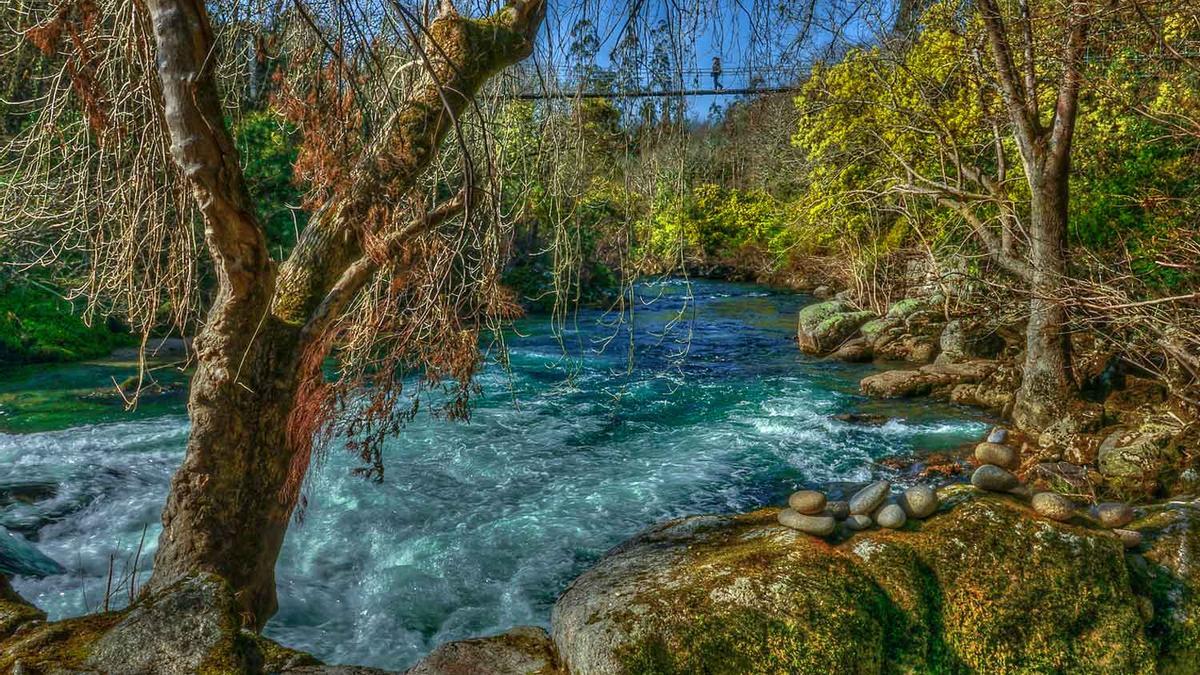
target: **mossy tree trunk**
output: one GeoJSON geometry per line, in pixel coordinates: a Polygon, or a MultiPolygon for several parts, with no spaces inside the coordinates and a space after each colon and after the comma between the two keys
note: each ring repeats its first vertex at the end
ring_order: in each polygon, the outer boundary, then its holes
{"type": "MultiPolygon", "coordinates": [[[[443,139],[488,77],[527,56],[544,13],[544,0],[522,0],[485,19],[467,19],[448,8],[428,27],[426,71],[400,110],[385,125],[352,176],[343,196],[316,212],[290,257],[277,267],[272,261],[241,172],[239,159],[224,121],[212,68],[213,33],[203,0],[147,0],[146,7],[153,21],[162,94],[174,158],[187,177],[204,219],[206,241],[218,281],[217,295],[195,344],[197,366],[188,403],[191,426],[184,463],[172,479],[149,593],[160,591],[191,574],[210,571],[226,579],[234,587],[246,626],[261,628],[276,610],[274,565],[295,505],[299,453],[308,451],[308,444],[289,440],[289,426],[303,378],[315,376],[328,345],[323,333],[380,266],[365,255],[357,226],[375,203],[410,188],[435,157],[443,139]]],[[[424,221],[429,226],[451,214],[444,209],[424,221]]]]}
{"type": "Polygon", "coordinates": [[[990,253],[1022,278],[1029,288],[1030,298],[1022,384],[1013,409],[1014,420],[1021,428],[1042,429],[1060,418],[1075,389],[1069,374],[1069,351],[1066,337],[1067,235],[1071,154],[1088,32],[1096,8],[1091,0],[1072,0],[1060,13],[1063,41],[1060,54],[1053,55],[1062,67],[1053,107],[1046,122],[1037,97],[1042,84],[1035,66],[1034,18],[1029,2],[1021,0],[1013,26],[1006,25],[998,0],[981,0],[980,8],[997,81],[1029,185],[1029,250],[1024,260],[1014,260],[1008,245],[994,241],[989,246],[990,253]],[[1019,62],[1013,55],[1019,50],[1023,57],[1019,62]]]}

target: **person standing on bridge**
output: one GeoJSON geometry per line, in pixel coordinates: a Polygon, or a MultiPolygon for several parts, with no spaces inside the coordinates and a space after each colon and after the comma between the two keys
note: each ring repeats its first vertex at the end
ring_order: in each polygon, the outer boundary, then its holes
{"type": "Polygon", "coordinates": [[[713,86],[715,90],[722,90],[723,88],[720,81],[720,77],[722,73],[721,56],[714,56],[712,60],[711,74],[713,82],[713,86]]]}

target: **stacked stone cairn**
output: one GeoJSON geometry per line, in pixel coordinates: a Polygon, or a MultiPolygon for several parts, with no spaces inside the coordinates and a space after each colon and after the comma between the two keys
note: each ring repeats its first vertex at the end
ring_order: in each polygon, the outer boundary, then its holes
{"type": "MultiPolygon", "coordinates": [[[[838,530],[838,523],[847,531],[860,531],[876,526],[889,529],[900,529],[911,519],[924,519],[934,514],[939,509],[939,499],[934,489],[926,485],[911,486],[893,498],[891,482],[880,479],[860,489],[847,501],[829,501],[824,493],[816,490],[799,490],[789,497],[788,506],[777,515],[780,524],[817,537],[828,537],[838,530]]],[[[1033,510],[1042,517],[1059,522],[1068,521],[1080,514],[1076,504],[1066,496],[1055,492],[1032,493],[1012,471],[1020,464],[1017,452],[1006,443],[1007,430],[995,427],[985,440],[976,446],[974,454],[979,465],[970,478],[972,485],[982,490],[1012,494],[1030,499],[1033,510]]],[[[1091,508],[1090,516],[1104,527],[1112,530],[1126,548],[1137,548],[1142,542],[1142,533],[1122,528],[1134,519],[1134,511],[1128,504],[1106,501],[1091,508]]]]}
{"type": "MultiPolygon", "coordinates": [[[[976,488],[996,492],[1003,492],[1030,497],[1033,510],[1044,518],[1060,522],[1069,521],[1078,514],[1077,506],[1070,498],[1055,492],[1041,492],[1030,495],[1028,490],[1011,471],[1018,465],[1017,453],[1006,444],[1007,432],[1000,427],[992,430],[986,440],[975,447],[974,455],[980,466],[972,473],[971,482],[976,488]]],[[[1142,533],[1121,528],[1133,520],[1134,512],[1130,505],[1114,502],[1105,502],[1092,507],[1090,515],[1104,527],[1112,530],[1127,548],[1137,548],[1142,542],[1142,533]]]]}
{"type": "Polygon", "coordinates": [[[884,479],[868,485],[857,492],[847,501],[827,501],[826,495],[816,490],[803,490],[793,493],[788,500],[788,507],[779,513],[778,520],[783,525],[815,536],[826,537],[837,531],[839,521],[845,530],[854,531],[865,530],[875,525],[889,529],[901,529],[909,519],[924,519],[936,512],[939,506],[938,497],[931,487],[923,485],[912,486],[893,499],[891,483],[884,479]]]}

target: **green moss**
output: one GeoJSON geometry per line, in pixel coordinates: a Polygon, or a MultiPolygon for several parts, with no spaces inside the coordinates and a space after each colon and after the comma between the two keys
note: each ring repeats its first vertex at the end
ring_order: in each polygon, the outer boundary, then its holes
{"type": "Polygon", "coordinates": [[[47,362],[76,361],[105,356],[118,346],[132,344],[133,340],[127,333],[115,332],[102,323],[89,326],[85,324],[71,304],[50,291],[36,285],[18,285],[12,282],[0,286],[0,363],[47,362]]]}
{"type": "Polygon", "coordinates": [[[832,300],[808,305],[801,309],[798,315],[799,324],[806,328],[815,328],[826,321],[850,310],[849,306],[840,301],[832,300]]]}
{"type": "Polygon", "coordinates": [[[894,303],[889,309],[886,316],[892,319],[904,319],[914,314],[924,308],[924,301],[919,298],[907,298],[894,303]]]}
{"type": "Polygon", "coordinates": [[[833,544],[780,528],[774,523],[775,509],[727,520],[711,533],[696,534],[678,545],[682,557],[651,588],[642,588],[626,610],[606,616],[633,638],[617,651],[626,673],[798,672],[995,673],[1152,673],[1155,669],[1156,646],[1147,636],[1121,544],[1106,531],[1042,521],[1019,501],[957,487],[943,494],[950,508],[905,530],[862,533],[833,544]]]}
{"type": "Polygon", "coordinates": [[[0,672],[11,672],[18,662],[36,672],[59,669],[68,670],[82,670],[95,642],[123,618],[124,612],[110,612],[50,623],[39,623],[27,626],[16,635],[6,640],[0,640],[0,672]]]}

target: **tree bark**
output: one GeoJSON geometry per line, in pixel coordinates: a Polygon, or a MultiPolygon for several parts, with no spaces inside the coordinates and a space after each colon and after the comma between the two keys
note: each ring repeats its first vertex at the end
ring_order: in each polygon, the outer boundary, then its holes
{"type": "Polygon", "coordinates": [[[1030,247],[1029,256],[1031,269],[1029,310],[1022,384],[1017,394],[1012,417],[1019,428],[1042,429],[1063,417],[1067,403],[1073,392],[1073,385],[1069,375],[1068,351],[1068,337],[1065,331],[1066,317],[1063,303],[1067,264],[1066,258],[1068,203],[1067,177],[1065,170],[1061,175],[1050,177],[1036,184],[1031,199],[1030,247]]]}
{"type": "MultiPolygon", "coordinates": [[[[195,343],[197,370],[192,380],[188,407],[192,425],[184,463],[173,477],[148,593],[160,592],[194,573],[215,573],[231,583],[248,627],[260,630],[277,609],[274,569],[307,463],[308,444],[288,438],[302,385],[317,376],[328,345],[323,332],[377,269],[377,262],[363,257],[360,222],[367,210],[406,193],[436,156],[439,145],[485,81],[499,70],[528,56],[545,11],[544,0],[521,0],[484,19],[466,19],[449,9],[428,28],[425,76],[383,130],[340,198],[316,214],[290,257],[277,273],[244,184],[239,159],[224,121],[212,68],[213,32],[202,0],[146,0],[156,38],[158,71],[173,157],[187,179],[204,220],[206,240],[219,282],[214,304],[195,343]]],[[[451,204],[398,235],[413,235],[451,215],[451,204]]]]}

